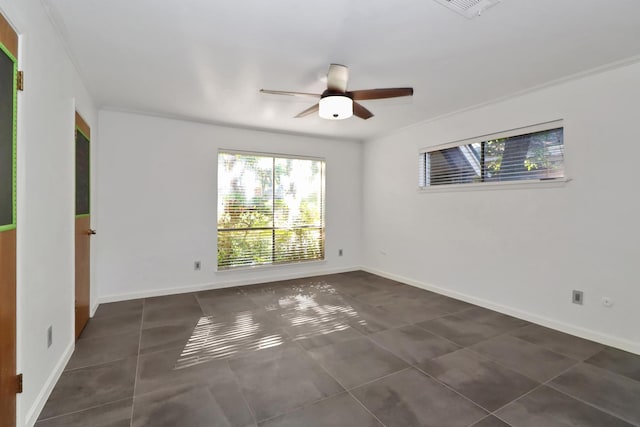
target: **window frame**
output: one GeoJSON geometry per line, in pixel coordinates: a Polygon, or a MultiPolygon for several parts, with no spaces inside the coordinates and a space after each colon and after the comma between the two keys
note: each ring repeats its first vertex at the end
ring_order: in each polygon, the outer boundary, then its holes
{"type": "MultiPolygon", "coordinates": [[[[250,151],[220,148],[217,150],[216,161],[216,236],[215,242],[216,256],[215,271],[221,273],[256,269],[285,267],[298,264],[321,263],[326,263],[326,202],[327,198],[326,193],[326,158],[308,155],[286,154],[272,152],[250,151]],[[270,157],[274,159],[292,159],[316,161],[320,161],[322,166],[321,171],[322,198],[321,207],[321,225],[322,247],[322,254],[321,258],[305,260],[297,260],[285,262],[276,262],[248,265],[244,265],[220,267],[217,260],[219,232],[218,224],[217,224],[219,200],[219,170],[218,170],[220,154],[225,154],[251,156],[270,157]]],[[[282,228],[275,227],[275,221],[273,226],[266,228],[274,231],[282,228]]],[[[258,230],[263,227],[259,227],[258,230]]]]}
{"type": "Polygon", "coordinates": [[[567,175],[567,168],[566,155],[563,163],[565,176],[560,178],[511,180],[501,181],[435,185],[431,186],[425,185],[427,170],[425,155],[429,153],[457,147],[486,142],[491,140],[515,137],[540,132],[563,128],[563,151],[566,147],[564,136],[565,127],[563,119],[532,125],[455,141],[428,147],[420,148],[418,155],[419,167],[418,186],[417,191],[421,193],[487,190],[562,187],[572,180],[567,175]]]}

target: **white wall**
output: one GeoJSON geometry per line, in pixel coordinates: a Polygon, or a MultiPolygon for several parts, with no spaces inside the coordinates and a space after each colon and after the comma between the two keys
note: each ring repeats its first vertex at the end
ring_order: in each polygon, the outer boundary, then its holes
{"type": "Polygon", "coordinates": [[[252,131],[120,112],[100,111],[101,144],[98,165],[98,207],[95,219],[98,232],[96,239],[96,279],[101,302],[266,281],[353,269],[361,265],[361,143],[252,131]],[[326,159],[326,261],[283,266],[270,266],[238,271],[216,272],[217,149],[230,149],[322,157],[326,159]],[[193,271],[194,260],[202,261],[202,271],[193,271]],[[344,256],[338,257],[338,248],[344,249],[344,256]]]}
{"type": "Polygon", "coordinates": [[[438,287],[440,291],[557,328],[640,353],[640,289],[637,272],[640,235],[640,204],[637,166],[640,159],[640,145],[638,135],[638,101],[640,97],[640,63],[575,80],[483,107],[424,123],[366,143],[364,147],[364,263],[370,270],[406,280],[419,286],[438,287]],[[514,189],[433,193],[417,193],[417,157],[419,148],[564,118],[567,175],[574,180],[560,188],[514,189]],[[582,306],[571,304],[571,289],[584,290],[585,302],[582,306]],[[604,296],[612,297],[616,305],[605,309],[599,301],[604,296]]]}
{"type": "Polygon", "coordinates": [[[74,341],[74,169],[74,111],[76,107],[93,128],[97,123],[97,112],[79,77],[39,1],[35,0],[16,1],[0,0],[0,8],[20,35],[19,66],[25,72],[25,90],[19,94],[18,119],[17,235],[18,241],[17,264],[17,323],[17,355],[18,371],[24,373],[24,393],[18,396],[18,426],[30,425],[34,423],[52,388],[73,349],[74,341]],[[47,349],[46,332],[49,325],[53,326],[53,346],[47,349]]]}

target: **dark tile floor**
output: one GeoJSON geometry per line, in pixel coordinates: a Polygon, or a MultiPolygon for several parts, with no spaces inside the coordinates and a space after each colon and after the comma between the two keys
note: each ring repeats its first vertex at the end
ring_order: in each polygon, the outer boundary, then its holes
{"type": "Polygon", "coordinates": [[[360,271],[303,279],[101,305],[78,341],[73,356],[48,401],[36,426],[94,427],[145,426],[161,427],[240,426],[454,426],[467,427],[640,426],[640,357],[462,302],[360,271]]]}

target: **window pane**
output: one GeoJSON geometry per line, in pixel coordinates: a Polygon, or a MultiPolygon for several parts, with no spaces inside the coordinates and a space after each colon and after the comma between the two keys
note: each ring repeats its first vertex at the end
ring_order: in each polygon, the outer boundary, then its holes
{"type": "Polygon", "coordinates": [[[273,183],[273,158],[256,156],[220,153],[218,163],[218,229],[271,227],[273,223],[273,205],[272,201],[273,183]]]}
{"type": "Polygon", "coordinates": [[[481,144],[477,143],[430,152],[428,160],[428,167],[429,185],[459,184],[476,182],[480,181],[481,175],[480,158],[481,144]]]}
{"type": "Polygon", "coordinates": [[[292,230],[276,230],[276,242],[274,262],[289,262],[319,259],[324,259],[324,246],[323,229],[319,228],[301,228],[292,230]]]}
{"type": "Polygon", "coordinates": [[[275,228],[291,228],[303,226],[322,226],[323,221],[322,202],[322,162],[315,160],[283,158],[275,160],[275,228]]]}
{"type": "Polygon", "coordinates": [[[273,248],[273,230],[223,231],[218,230],[218,266],[223,269],[234,266],[246,266],[264,264],[268,264],[272,262],[273,248]]]}
{"type": "Polygon", "coordinates": [[[14,111],[14,61],[4,52],[0,50],[0,226],[7,225],[15,223],[14,212],[14,173],[13,169],[14,149],[14,136],[13,131],[15,122],[14,111]]]}
{"type": "Polygon", "coordinates": [[[560,178],[564,177],[563,128],[539,132],[513,137],[487,141],[485,145],[485,181],[508,181],[528,179],[541,179],[560,178]]]}

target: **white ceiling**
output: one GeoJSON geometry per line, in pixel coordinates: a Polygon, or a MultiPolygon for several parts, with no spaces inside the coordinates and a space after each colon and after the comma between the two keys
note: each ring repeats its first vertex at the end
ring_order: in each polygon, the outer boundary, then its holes
{"type": "Polygon", "coordinates": [[[640,0],[505,0],[476,19],[468,20],[431,0],[333,0],[313,1],[285,0],[42,0],[63,36],[83,78],[100,107],[144,112],[230,125],[345,138],[364,139],[463,108],[495,99],[596,67],[640,55],[640,0]],[[350,66],[350,90],[398,86],[414,86],[414,98],[362,101],[376,116],[366,121],[356,118],[334,122],[311,116],[295,120],[293,116],[313,104],[314,100],[259,94],[260,88],[321,93],[325,87],[324,76],[331,62],[350,66]]]}

